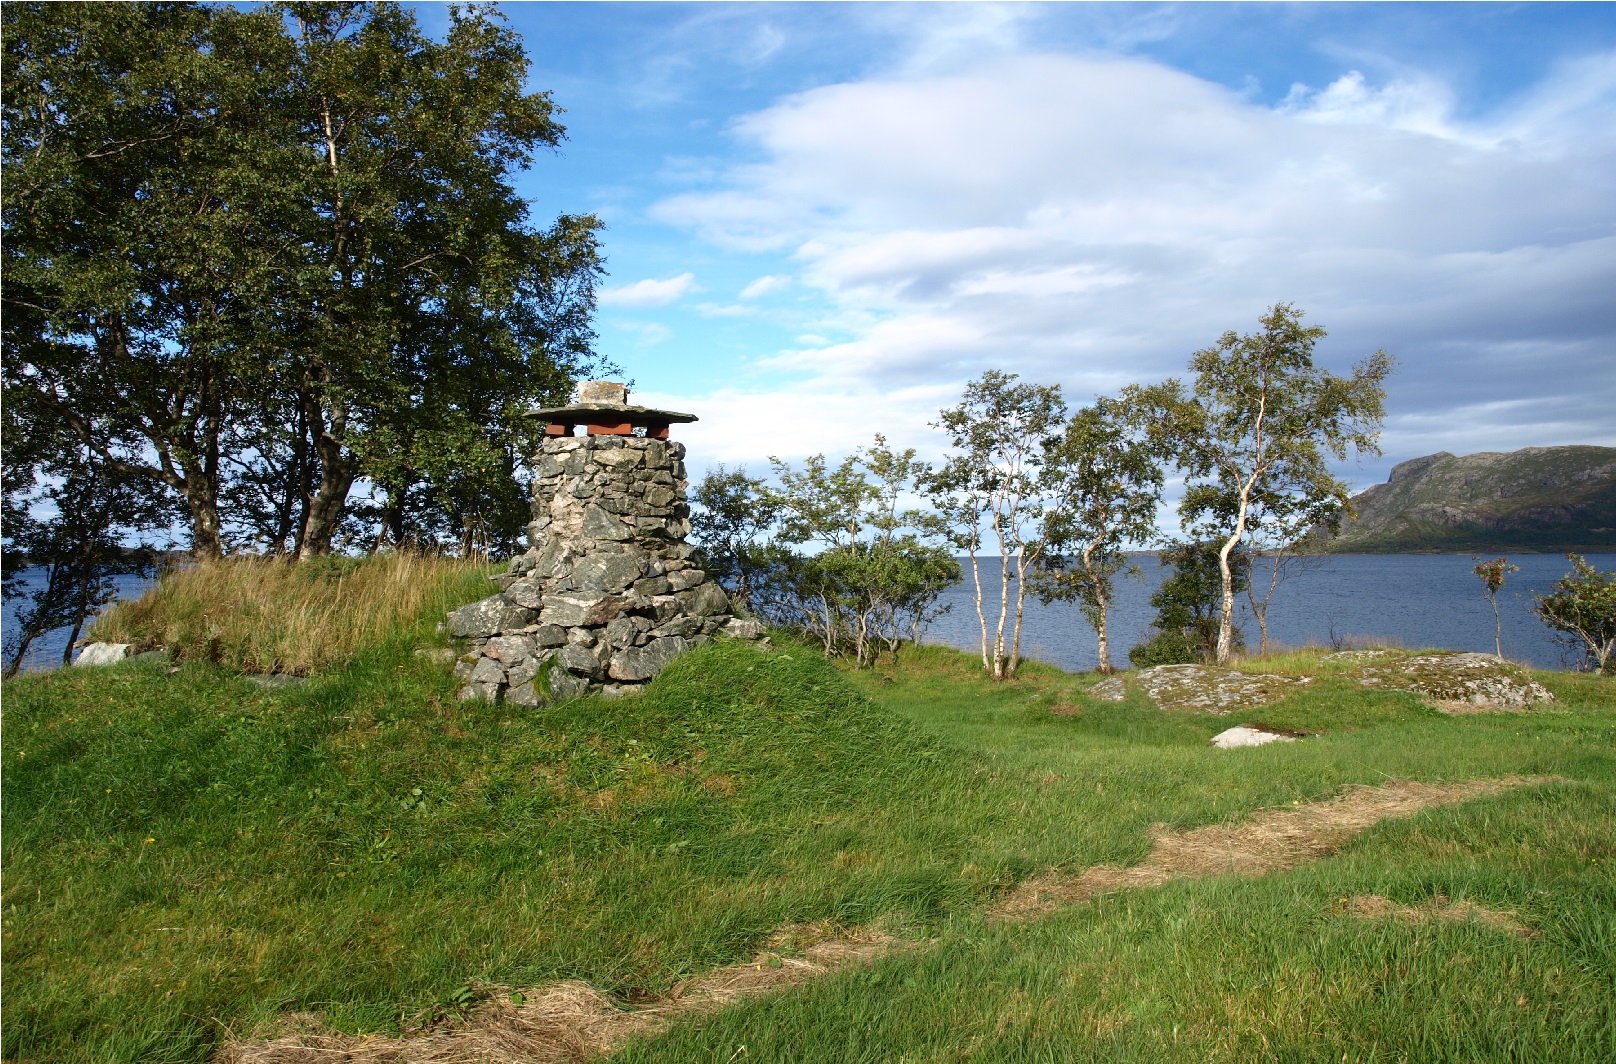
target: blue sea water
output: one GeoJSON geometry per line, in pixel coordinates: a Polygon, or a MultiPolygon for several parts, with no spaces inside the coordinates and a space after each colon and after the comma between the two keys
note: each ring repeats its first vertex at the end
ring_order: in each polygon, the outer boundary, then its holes
{"type": "MultiPolygon", "coordinates": [[[[1308,559],[1276,589],[1269,610],[1269,639],[1288,646],[1331,645],[1333,641],[1490,652],[1494,651],[1495,620],[1469,555],[1331,555],[1308,559]]],[[[1548,594],[1552,584],[1570,570],[1570,563],[1559,554],[1510,555],[1521,571],[1509,574],[1497,598],[1504,656],[1524,664],[1550,669],[1575,668],[1581,657],[1552,642],[1552,633],[1532,611],[1535,594],[1548,594]]],[[[1072,671],[1089,670],[1098,664],[1095,634],[1076,606],[1059,603],[1045,607],[1029,595],[1022,632],[1022,654],[1072,671]]],[[[1154,554],[1130,557],[1140,571],[1140,579],[1118,579],[1116,603],[1109,620],[1111,659],[1118,668],[1128,668],[1127,651],[1144,637],[1154,612],[1147,601],[1165,574],[1154,554]]],[[[925,641],[977,651],[981,640],[968,568],[965,581],[946,592],[941,601],[952,609],[926,629],[925,641]]],[[[995,623],[1000,584],[997,559],[982,564],[985,605],[990,605],[989,624],[995,623]]],[[[1244,629],[1250,650],[1257,650],[1259,631],[1241,595],[1237,624],[1244,629]]],[[[1616,569],[1616,553],[1586,555],[1601,572],[1616,569]]],[[[1011,614],[1006,626],[1007,640],[1015,611],[1012,585],[1011,614]]]]}
{"type": "MultiPolygon", "coordinates": [[[[1494,619],[1469,555],[1331,555],[1308,560],[1276,590],[1269,611],[1270,639],[1289,646],[1330,645],[1332,640],[1492,652],[1494,645],[1494,619]]],[[[1545,594],[1571,567],[1561,554],[1523,554],[1509,557],[1521,570],[1508,576],[1498,599],[1504,656],[1539,668],[1574,668],[1580,658],[1552,641],[1552,633],[1531,610],[1535,594],[1545,594]]],[[[1074,671],[1093,669],[1097,663],[1096,636],[1076,606],[1059,603],[1045,607],[1029,596],[1023,625],[1022,654],[1074,671]]],[[[1165,574],[1155,555],[1141,554],[1131,558],[1140,571],[1139,579],[1119,578],[1110,627],[1112,663],[1127,668],[1127,650],[1144,637],[1153,613],[1147,601],[1165,574]]],[[[924,640],[974,651],[980,646],[973,591],[968,571],[965,581],[946,591],[941,601],[952,608],[927,628],[924,640]]],[[[28,670],[60,665],[68,630],[60,629],[35,642],[23,666],[28,670]]],[[[989,558],[982,564],[985,604],[994,620],[999,590],[998,562],[989,558]]],[[[1257,648],[1258,630],[1241,597],[1239,619],[1252,651],[1257,648]]],[[[152,582],[126,576],[119,581],[119,598],[137,597],[152,582]]],[[[1586,556],[1601,571],[1616,570],[1616,552],[1586,556]]],[[[3,625],[9,637],[17,601],[4,602],[3,625]]],[[[43,569],[24,571],[24,577],[43,578],[43,569]]]]}
{"type": "MultiPolygon", "coordinates": [[[[70,629],[60,628],[46,633],[31,644],[22,666],[24,671],[54,668],[62,664],[70,629]]],[[[154,579],[126,575],[115,578],[116,596],[119,600],[137,598],[155,583],[154,579]]],[[[20,596],[15,599],[7,598],[3,604],[3,618],[0,618],[9,659],[9,645],[14,629],[18,608],[27,608],[28,602],[20,596]]],[[[24,587],[32,587],[44,584],[46,571],[43,566],[23,570],[17,574],[24,587]]]]}

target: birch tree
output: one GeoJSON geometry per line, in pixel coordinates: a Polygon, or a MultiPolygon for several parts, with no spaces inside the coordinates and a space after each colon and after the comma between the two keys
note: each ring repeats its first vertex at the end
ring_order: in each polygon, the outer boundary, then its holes
{"type": "Polygon", "coordinates": [[[968,550],[975,589],[984,670],[995,680],[1013,680],[1020,661],[1020,644],[1029,576],[1047,550],[1046,524],[1060,491],[1059,471],[1050,464],[1064,433],[1067,409],[1058,386],[1019,383],[1016,375],[993,370],[967,385],[960,405],[942,411],[936,426],[948,434],[955,453],[925,481],[934,506],[947,522],[954,541],[968,550]],[[997,549],[1001,584],[995,617],[990,618],[985,607],[979,550],[997,549]]]}
{"type": "Polygon", "coordinates": [[[1222,588],[1220,619],[1214,660],[1225,664],[1231,656],[1235,594],[1231,557],[1265,513],[1256,500],[1289,498],[1299,506],[1347,507],[1348,486],[1331,473],[1328,459],[1345,460],[1349,452],[1379,454],[1378,437],[1384,415],[1385,381],[1394,360],[1381,350],[1356,363],[1350,376],[1341,378],[1315,366],[1312,354],[1325,329],[1302,324],[1303,313],[1288,304],[1276,304],[1259,320],[1260,332],[1244,335],[1227,331],[1216,344],[1191,357],[1192,386],[1173,378],[1154,386],[1130,386],[1123,398],[1139,409],[1153,437],[1183,471],[1187,488],[1180,512],[1216,536],[1222,588]]]}
{"type": "Polygon", "coordinates": [[[1142,543],[1154,537],[1164,477],[1150,442],[1133,429],[1130,413],[1114,400],[1103,398],[1075,413],[1050,457],[1049,470],[1054,505],[1047,520],[1044,553],[1031,581],[1045,604],[1058,600],[1075,601],[1096,632],[1098,671],[1107,675],[1115,671],[1110,658],[1108,619],[1116,574],[1130,570],[1123,549],[1129,543],[1142,543]]]}

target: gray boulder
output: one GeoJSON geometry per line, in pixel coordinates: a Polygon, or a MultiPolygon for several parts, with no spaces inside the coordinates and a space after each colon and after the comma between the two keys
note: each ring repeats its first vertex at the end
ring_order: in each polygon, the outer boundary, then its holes
{"type": "Polygon", "coordinates": [[[557,652],[555,660],[568,672],[591,679],[598,679],[601,674],[600,659],[587,648],[574,644],[562,648],[557,652]]]}
{"type": "Polygon", "coordinates": [[[497,686],[505,681],[505,671],[498,662],[488,657],[483,657],[478,660],[471,673],[469,679],[471,684],[492,684],[497,686]]]}
{"type": "Polygon", "coordinates": [[[497,594],[448,613],[448,622],[451,634],[459,638],[482,637],[496,635],[502,631],[522,628],[533,620],[533,611],[511,603],[502,595],[497,594]]]}
{"type": "Polygon", "coordinates": [[[596,504],[591,504],[585,507],[581,530],[583,535],[588,538],[621,542],[632,539],[634,533],[621,521],[596,504]]]}
{"type": "Polygon", "coordinates": [[[567,628],[603,626],[623,611],[622,598],[603,592],[554,593],[545,597],[540,619],[545,624],[552,624],[567,628]]]}
{"type": "Polygon", "coordinates": [[[662,671],[668,663],[689,648],[690,644],[685,638],[676,635],[652,640],[644,646],[626,649],[613,656],[609,671],[610,677],[623,681],[642,681],[650,679],[662,671]]]}
{"type": "Polygon", "coordinates": [[[596,554],[585,558],[573,568],[572,579],[574,584],[579,590],[616,592],[627,588],[642,576],[644,569],[643,559],[635,554],[619,553],[615,554],[596,554]]]}
{"type": "Polygon", "coordinates": [[[706,616],[716,614],[728,614],[731,610],[731,605],[725,592],[715,582],[702,584],[690,591],[682,592],[677,596],[686,613],[695,616],[706,616]]]}
{"type": "Polygon", "coordinates": [[[72,664],[76,666],[101,666],[115,664],[128,658],[132,644],[95,642],[84,646],[72,664]]]}
{"type": "Polygon", "coordinates": [[[508,667],[524,661],[532,654],[533,645],[529,637],[512,635],[491,638],[484,649],[484,655],[499,661],[508,667]]]}

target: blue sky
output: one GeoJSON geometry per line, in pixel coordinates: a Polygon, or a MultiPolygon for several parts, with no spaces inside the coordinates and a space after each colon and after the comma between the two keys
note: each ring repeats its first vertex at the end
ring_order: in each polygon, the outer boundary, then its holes
{"type": "MultiPolygon", "coordinates": [[[[532,83],[563,106],[570,139],[519,179],[540,220],[564,211],[600,214],[610,269],[599,315],[600,349],[636,381],[635,399],[698,413],[703,421],[682,431],[695,473],[716,460],[764,469],[767,457],[846,452],[879,431],[932,457],[943,442],[926,425],[986,368],[1062,385],[1074,402],[1182,372],[1189,355],[1228,329],[1249,330],[1270,303],[1292,301],[1329,330],[1318,360],[1339,373],[1377,347],[1397,355],[1381,458],[1340,468],[1358,488],[1383,479],[1392,463],[1423,454],[1616,441],[1616,6],[1607,5],[614,4],[514,3],[502,7],[533,59],[532,83]]],[[[443,23],[443,7],[417,5],[429,30],[443,23]]]]}

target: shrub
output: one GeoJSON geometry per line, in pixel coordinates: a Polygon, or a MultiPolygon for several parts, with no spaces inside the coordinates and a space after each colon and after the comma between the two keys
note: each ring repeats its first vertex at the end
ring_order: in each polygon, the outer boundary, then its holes
{"type": "Polygon", "coordinates": [[[1129,660],[1137,668],[1146,668],[1160,665],[1197,663],[1204,660],[1204,653],[1192,647],[1181,629],[1169,629],[1162,631],[1156,631],[1153,637],[1136,645],[1128,653],[1129,660]]]}
{"type": "Polygon", "coordinates": [[[1550,595],[1539,598],[1535,609],[1546,625],[1562,634],[1556,637],[1556,641],[1584,655],[1583,668],[1608,674],[1616,673],[1616,592],[1616,573],[1601,573],[1578,554],[1566,554],[1574,570],[1552,586],[1550,595]]]}

